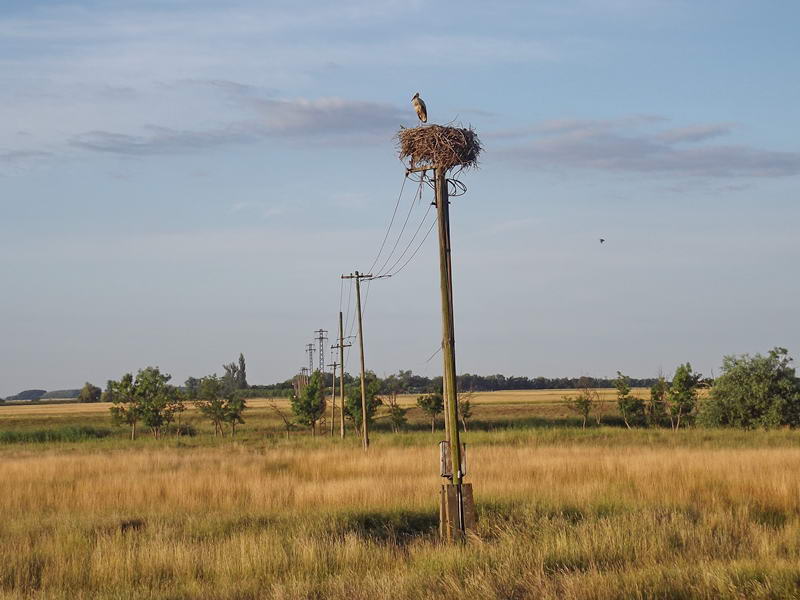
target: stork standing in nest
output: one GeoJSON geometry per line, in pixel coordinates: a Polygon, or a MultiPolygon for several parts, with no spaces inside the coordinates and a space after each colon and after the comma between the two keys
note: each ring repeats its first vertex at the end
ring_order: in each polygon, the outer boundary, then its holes
{"type": "Polygon", "coordinates": [[[418,91],[412,98],[412,105],[416,111],[417,115],[421,122],[426,123],[427,121],[427,111],[425,102],[419,97],[418,91]]]}

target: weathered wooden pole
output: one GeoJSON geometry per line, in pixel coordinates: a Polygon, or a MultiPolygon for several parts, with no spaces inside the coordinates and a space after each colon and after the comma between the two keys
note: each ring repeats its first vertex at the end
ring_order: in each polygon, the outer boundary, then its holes
{"type": "Polygon", "coordinates": [[[360,275],[357,270],[355,274],[357,302],[358,330],[358,334],[360,353],[360,365],[361,371],[360,375],[361,391],[362,440],[364,450],[367,450],[369,446],[369,441],[367,411],[365,380],[365,359],[364,354],[363,331],[360,285],[361,278],[366,276],[360,275]]]}
{"type": "Polygon", "coordinates": [[[369,441],[366,394],[365,369],[365,362],[363,336],[363,325],[360,286],[361,279],[372,279],[372,274],[362,274],[355,270],[354,274],[348,276],[342,275],[342,279],[355,279],[356,285],[356,300],[358,324],[358,335],[360,351],[361,383],[362,440],[364,449],[367,450],[369,446],[369,441]]]}
{"type": "Polygon", "coordinates": [[[436,167],[435,172],[435,191],[439,239],[440,279],[442,314],[443,383],[449,424],[448,439],[453,475],[453,483],[456,487],[459,498],[459,530],[464,533],[465,527],[461,489],[463,475],[461,469],[461,447],[458,423],[458,414],[454,324],[451,264],[451,251],[449,229],[449,204],[446,171],[444,167],[436,167]]]}
{"type": "Polygon", "coordinates": [[[333,438],[335,428],[336,408],[336,370],[338,365],[336,361],[333,361],[329,366],[333,367],[332,368],[332,398],[331,415],[330,434],[333,438]]]}
{"type": "Polygon", "coordinates": [[[344,339],[343,316],[341,310],[339,313],[339,338],[340,374],[339,382],[340,388],[340,435],[342,439],[345,437],[345,431],[344,416],[345,414],[344,407],[344,339]]]}
{"type": "Polygon", "coordinates": [[[447,386],[446,381],[446,376],[443,371],[442,380],[442,391],[443,401],[444,419],[445,439],[449,441],[450,437],[450,419],[448,407],[449,405],[448,399],[445,391],[447,386]]]}

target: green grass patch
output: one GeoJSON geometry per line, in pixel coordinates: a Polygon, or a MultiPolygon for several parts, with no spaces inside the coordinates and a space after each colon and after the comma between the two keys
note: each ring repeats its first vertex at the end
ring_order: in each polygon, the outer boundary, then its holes
{"type": "Polygon", "coordinates": [[[65,426],[56,428],[32,430],[20,430],[0,431],[0,444],[40,443],[61,442],[76,442],[93,439],[105,438],[113,434],[112,429],[89,426],[65,426]]]}

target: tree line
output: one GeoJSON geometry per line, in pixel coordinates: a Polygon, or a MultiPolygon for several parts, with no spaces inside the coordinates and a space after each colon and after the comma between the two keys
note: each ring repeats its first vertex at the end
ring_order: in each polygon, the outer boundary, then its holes
{"type": "MultiPolygon", "coordinates": [[[[501,374],[483,375],[465,373],[458,376],[458,388],[477,392],[490,391],[546,389],[578,389],[585,377],[568,378],[564,377],[558,378],[515,376],[506,376],[501,374]]],[[[441,377],[428,377],[414,373],[410,370],[401,370],[394,374],[390,375],[380,381],[390,380],[390,386],[399,386],[400,393],[423,394],[435,393],[441,386],[441,377]]],[[[283,398],[291,396],[293,388],[293,378],[269,384],[249,385],[238,388],[236,393],[243,398],[283,398]]],[[[52,398],[76,398],[82,402],[100,401],[95,396],[87,393],[81,395],[82,389],[61,390],[48,392],[42,389],[24,391],[5,399],[10,400],[42,400],[52,398]]],[[[613,388],[613,379],[605,378],[590,378],[594,388],[613,388]]],[[[655,382],[655,378],[633,378],[630,383],[634,387],[648,387],[655,382]]],[[[200,380],[190,376],[184,387],[190,387],[200,380]]],[[[331,374],[325,374],[326,385],[331,386],[331,374]]]]}
{"type": "MultiPolygon", "coordinates": [[[[575,389],[576,393],[561,398],[581,418],[583,428],[592,421],[602,425],[604,414],[598,389],[614,388],[619,416],[626,427],[668,426],[676,430],[690,425],[713,427],[767,428],[783,426],[800,427],[800,380],[796,377],[792,359],[785,348],[776,347],[766,354],[724,356],[720,376],[715,379],[706,378],[694,371],[689,363],[678,365],[670,381],[664,377],[635,379],[618,371],[616,378],[535,378],[464,374],[458,377],[459,401],[459,420],[465,430],[472,413],[471,398],[475,392],[526,389],[575,389]],[[633,388],[648,388],[648,393],[642,396],[635,394],[633,388]]],[[[291,418],[273,405],[289,431],[300,426],[315,432],[325,413],[327,391],[335,383],[331,374],[315,372],[302,390],[295,394],[292,379],[269,386],[248,386],[244,355],[240,354],[238,361],[223,365],[223,376],[213,374],[198,378],[189,377],[183,386],[171,385],[171,377],[156,367],[149,367],[108,382],[104,391],[88,382],[76,393],[80,402],[110,402],[113,422],[131,427],[131,437],[135,438],[138,424],[144,426],[157,438],[170,429],[181,432],[180,416],[188,404],[193,404],[214,426],[215,435],[235,434],[236,426],[243,423],[247,397],[289,396],[292,412],[291,418]]],[[[372,422],[379,407],[384,405],[392,431],[398,431],[406,425],[408,409],[399,405],[397,398],[399,394],[418,394],[417,405],[431,420],[432,429],[443,410],[441,377],[429,378],[401,370],[382,379],[369,370],[366,375],[366,416],[361,414],[360,380],[345,373],[344,416],[359,433],[364,418],[372,422]]],[[[40,399],[46,392],[42,390],[30,390],[17,396],[40,399]]]]}
{"type": "MultiPolygon", "coordinates": [[[[800,384],[792,364],[793,360],[785,348],[775,347],[767,355],[755,354],[730,355],[724,357],[720,376],[715,379],[705,379],[693,370],[689,362],[677,366],[671,382],[660,376],[652,384],[646,397],[640,397],[632,393],[633,380],[619,371],[612,382],[616,392],[616,405],[625,427],[648,426],[668,426],[674,430],[691,425],[706,427],[734,427],[746,429],[800,426],[800,384]],[[703,387],[708,390],[701,402],[700,391],[703,387]]],[[[593,415],[597,425],[601,424],[603,416],[599,394],[589,378],[580,378],[576,395],[562,397],[568,406],[581,417],[584,429],[593,415]]]]}
{"type": "Polygon", "coordinates": [[[182,388],[171,384],[171,375],[161,372],[158,367],[149,367],[139,370],[135,376],[131,373],[126,373],[118,380],[108,380],[105,391],[98,393],[99,389],[88,382],[80,392],[90,397],[111,403],[110,411],[114,424],[130,427],[131,439],[136,439],[137,427],[140,423],[149,430],[155,438],[160,438],[166,432],[172,431],[177,434],[188,433],[189,429],[180,425],[180,416],[190,402],[214,425],[214,435],[224,436],[226,428],[230,429],[231,436],[235,435],[237,425],[244,423],[243,413],[247,407],[246,401],[238,392],[247,389],[246,366],[244,357],[241,353],[238,361],[223,365],[224,374],[218,377],[216,373],[199,378],[189,377],[182,388]]]}
{"type": "MultiPolygon", "coordinates": [[[[605,416],[598,388],[607,387],[615,389],[617,413],[626,427],[669,427],[675,431],[689,426],[755,428],[800,427],[800,383],[787,350],[777,346],[766,354],[724,356],[720,377],[712,379],[694,371],[689,362],[677,366],[671,380],[663,376],[650,379],[634,379],[619,371],[614,379],[583,377],[568,380],[578,393],[562,397],[567,406],[580,416],[584,429],[592,419],[600,426],[605,416]],[[644,398],[634,393],[634,388],[649,388],[644,398]]],[[[372,423],[378,406],[385,405],[391,430],[396,432],[405,426],[407,409],[397,403],[397,395],[422,391],[415,404],[431,419],[432,432],[444,407],[440,377],[431,379],[413,375],[410,371],[400,371],[381,380],[372,371],[366,374],[367,423],[372,423]]],[[[302,392],[290,396],[295,423],[309,427],[313,434],[325,411],[325,375],[316,371],[302,392]]],[[[362,424],[360,382],[348,376],[344,399],[345,415],[358,432],[362,424]]],[[[472,411],[471,400],[476,390],[464,388],[474,375],[459,376],[459,394],[458,417],[463,429],[467,430],[472,411]]],[[[282,414],[288,433],[293,422],[282,414]]],[[[492,382],[492,377],[479,379],[492,382]]]]}

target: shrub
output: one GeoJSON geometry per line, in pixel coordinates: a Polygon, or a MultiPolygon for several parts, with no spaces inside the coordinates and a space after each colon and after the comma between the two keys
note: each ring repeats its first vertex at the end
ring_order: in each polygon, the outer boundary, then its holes
{"type": "Polygon", "coordinates": [[[800,425],[800,391],[795,375],[795,370],[791,365],[793,360],[785,348],[775,348],[766,356],[736,355],[724,356],[721,375],[715,382],[708,400],[703,406],[699,418],[702,424],[712,426],[732,426],[746,429],[760,427],[767,429],[783,425],[795,427],[800,425]]]}

